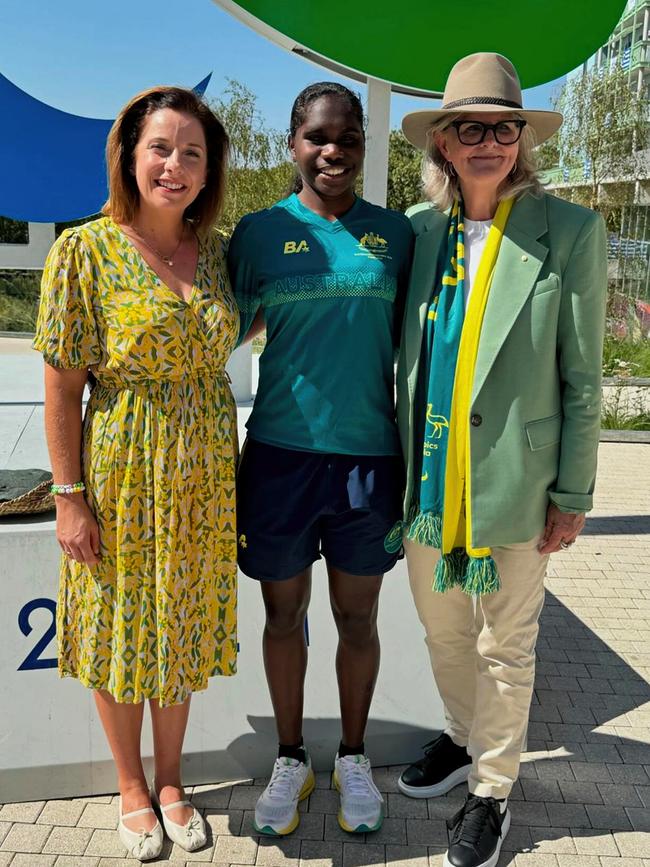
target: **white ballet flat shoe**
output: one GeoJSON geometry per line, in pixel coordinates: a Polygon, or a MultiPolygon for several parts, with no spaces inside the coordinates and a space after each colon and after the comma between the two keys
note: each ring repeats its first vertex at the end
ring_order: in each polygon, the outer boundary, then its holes
{"type": "Polygon", "coordinates": [[[151,807],[141,809],[122,815],[122,802],[120,796],[119,805],[119,814],[118,833],[121,841],[127,849],[130,855],[140,861],[147,861],[158,857],[162,850],[164,837],[162,828],[157,819],[154,828],[149,831],[142,829],[138,832],[131,830],[123,824],[123,820],[150,813],[155,813],[151,807]]]}
{"type": "Polygon", "coordinates": [[[205,823],[203,818],[196,808],[193,808],[193,814],[185,825],[181,825],[172,821],[165,813],[178,807],[193,806],[188,800],[180,800],[163,806],[160,802],[159,797],[153,785],[151,793],[152,800],[160,809],[164,828],[168,838],[186,851],[190,852],[199,849],[205,845],[207,840],[207,832],[205,823]]]}

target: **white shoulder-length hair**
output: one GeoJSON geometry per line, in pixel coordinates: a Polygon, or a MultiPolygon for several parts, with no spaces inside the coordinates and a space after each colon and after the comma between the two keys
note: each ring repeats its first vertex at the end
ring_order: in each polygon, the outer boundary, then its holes
{"type": "MultiPolygon", "coordinates": [[[[460,185],[458,177],[442,154],[436,143],[436,136],[450,127],[453,122],[464,117],[463,113],[456,113],[442,118],[433,124],[427,134],[427,146],[423,156],[422,169],[422,185],[426,198],[440,210],[445,210],[450,207],[455,197],[460,194],[460,185]]],[[[538,177],[536,159],[534,153],[536,142],[535,134],[529,124],[522,129],[516,163],[512,171],[499,187],[498,200],[506,198],[518,198],[527,193],[539,197],[543,192],[543,187],[538,177]]]]}

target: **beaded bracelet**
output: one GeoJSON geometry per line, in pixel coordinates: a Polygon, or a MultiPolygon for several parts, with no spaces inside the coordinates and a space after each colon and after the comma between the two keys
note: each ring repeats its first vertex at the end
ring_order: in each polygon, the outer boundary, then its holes
{"type": "Polygon", "coordinates": [[[63,494],[71,494],[84,492],[86,489],[85,485],[83,481],[79,481],[71,484],[52,484],[50,490],[52,495],[63,494]]]}

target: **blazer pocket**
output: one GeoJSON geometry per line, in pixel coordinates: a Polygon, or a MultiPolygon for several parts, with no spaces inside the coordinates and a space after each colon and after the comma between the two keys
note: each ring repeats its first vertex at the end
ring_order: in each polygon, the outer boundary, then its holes
{"type": "Polygon", "coordinates": [[[533,299],[551,292],[559,288],[559,277],[555,273],[546,278],[537,282],[534,289],[532,296],[533,299]]]}
{"type": "Polygon", "coordinates": [[[536,451],[560,442],[562,423],[562,413],[558,413],[552,416],[528,422],[525,426],[526,433],[531,451],[536,451]]]}

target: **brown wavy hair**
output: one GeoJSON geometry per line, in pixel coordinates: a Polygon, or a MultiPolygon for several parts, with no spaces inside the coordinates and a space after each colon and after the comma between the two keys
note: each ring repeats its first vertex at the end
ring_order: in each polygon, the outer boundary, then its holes
{"type": "Polygon", "coordinates": [[[130,224],[134,219],[139,203],[139,192],[132,170],[135,148],[140,138],[145,119],[156,111],[167,108],[192,116],[201,123],[205,135],[207,151],[207,169],[205,185],[184,213],[185,218],[191,220],[196,231],[203,234],[216,223],[222,210],[225,193],[225,180],[229,147],[229,138],[221,122],[205,101],[192,90],[178,87],[158,86],[141,92],[132,98],[121,110],[108,135],[106,151],[109,197],[102,209],[103,213],[112,216],[116,222],[130,224]]]}

